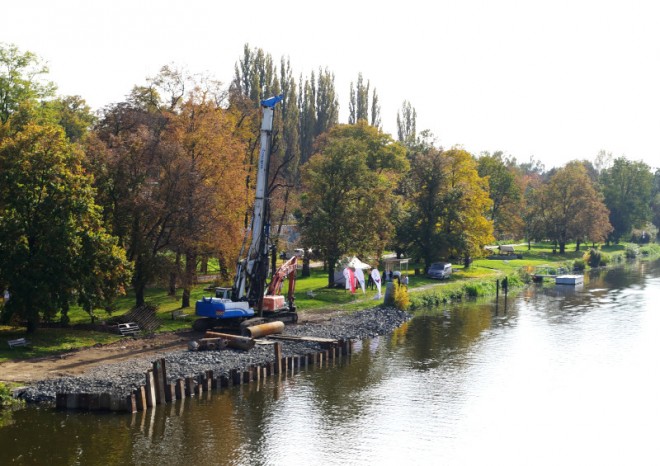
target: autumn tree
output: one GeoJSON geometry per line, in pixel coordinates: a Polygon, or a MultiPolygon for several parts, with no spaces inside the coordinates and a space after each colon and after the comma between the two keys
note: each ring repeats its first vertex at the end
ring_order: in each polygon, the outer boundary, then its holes
{"type": "Polygon", "coordinates": [[[355,125],[336,125],[319,141],[319,150],[304,167],[303,179],[305,192],[303,199],[302,233],[304,242],[318,252],[328,265],[328,285],[333,285],[335,264],[345,253],[378,254],[382,251],[392,228],[388,215],[392,205],[393,189],[398,177],[407,170],[404,148],[393,141],[391,137],[362,120],[355,125]]]}
{"type": "Polygon", "coordinates": [[[208,99],[202,90],[197,88],[192,91],[170,120],[163,143],[172,148],[173,159],[161,167],[166,173],[163,181],[177,184],[171,190],[177,193],[176,203],[178,210],[175,216],[173,240],[185,258],[185,270],[183,277],[182,307],[189,307],[192,288],[195,283],[198,260],[202,255],[214,253],[219,256],[235,258],[243,236],[242,223],[246,185],[240,181],[245,179],[246,173],[243,158],[245,151],[245,142],[235,136],[236,116],[230,112],[216,107],[213,99],[208,99]]]}
{"type": "Polygon", "coordinates": [[[407,239],[412,256],[428,265],[440,258],[463,258],[468,264],[471,257],[477,257],[482,254],[483,246],[492,241],[492,224],[486,217],[491,204],[488,194],[487,180],[478,176],[476,163],[470,154],[461,149],[452,149],[444,152],[428,144],[424,150],[414,155],[411,161],[411,169],[407,179],[410,184],[409,217],[402,226],[402,236],[407,239]]]}
{"type": "Polygon", "coordinates": [[[515,237],[522,231],[522,222],[521,187],[513,165],[505,163],[502,151],[493,154],[482,153],[478,160],[477,170],[480,176],[488,180],[489,196],[492,201],[492,206],[487,217],[493,222],[496,238],[515,237]]]}
{"type": "Polygon", "coordinates": [[[162,135],[167,125],[167,119],[158,108],[141,99],[145,94],[136,89],[128,102],[119,103],[107,108],[86,145],[88,169],[94,174],[95,185],[99,194],[98,200],[103,209],[104,220],[112,229],[112,233],[120,238],[120,244],[126,249],[128,259],[134,263],[134,273],[132,281],[137,306],[144,304],[146,286],[158,278],[162,263],[160,255],[170,246],[176,210],[178,206],[176,191],[171,189],[172,184],[163,179],[165,173],[161,168],[161,161],[171,159],[162,143],[162,135]]]}
{"type": "Polygon", "coordinates": [[[531,210],[530,215],[540,226],[545,237],[557,243],[559,247],[559,253],[563,255],[567,241],[575,241],[580,242],[588,240],[596,242],[605,240],[612,228],[608,220],[608,211],[599,193],[595,188],[583,164],[579,162],[571,162],[557,170],[546,184],[541,187],[535,194],[534,202],[530,204],[531,210]]]}
{"type": "Polygon", "coordinates": [[[10,133],[6,127],[0,140],[0,266],[0,282],[8,284],[11,297],[4,309],[5,318],[16,316],[27,321],[28,332],[35,331],[42,319],[53,320],[59,312],[61,322],[67,323],[69,305],[76,300],[91,315],[96,307],[108,306],[115,296],[121,291],[131,272],[123,251],[117,244],[117,240],[104,230],[94,196],[91,179],[82,166],[83,154],[77,146],[70,143],[60,127],[53,125],[45,126],[29,123],[10,133]]]}
{"type": "Polygon", "coordinates": [[[629,234],[634,227],[641,227],[652,218],[650,208],[653,185],[653,175],[648,165],[642,162],[636,162],[630,161],[623,157],[615,159],[610,168],[603,170],[601,177],[601,183],[605,201],[610,213],[610,219],[613,229],[609,237],[612,241],[617,242],[624,236],[629,234]]]}

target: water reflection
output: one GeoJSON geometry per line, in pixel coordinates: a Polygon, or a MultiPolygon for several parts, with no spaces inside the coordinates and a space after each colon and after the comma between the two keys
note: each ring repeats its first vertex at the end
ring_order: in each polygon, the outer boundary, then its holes
{"type": "Polygon", "coordinates": [[[485,464],[506,459],[507,464],[658,464],[660,458],[653,448],[660,411],[656,373],[660,351],[660,313],[656,310],[660,294],[660,274],[657,262],[592,273],[582,288],[546,286],[529,288],[509,301],[505,314],[491,302],[457,306],[417,317],[388,336],[362,342],[351,357],[326,368],[308,370],[279,379],[275,378],[178,402],[132,416],[58,412],[43,407],[16,411],[0,430],[0,464],[351,464],[386,464],[418,462],[428,464],[485,464]]]}

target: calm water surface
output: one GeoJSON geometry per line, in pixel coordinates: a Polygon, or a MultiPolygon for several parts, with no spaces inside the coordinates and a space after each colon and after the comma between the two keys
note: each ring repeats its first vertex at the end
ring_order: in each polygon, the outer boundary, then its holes
{"type": "Polygon", "coordinates": [[[245,386],[133,415],[57,412],[48,408],[30,408],[13,412],[0,429],[0,464],[164,464],[306,464],[544,464],[617,465],[660,464],[658,441],[660,434],[660,262],[636,264],[588,276],[584,287],[533,287],[496,309],[494,303],[468,305],[417,317],[388,337],[363,342],[349,361],[333,367],[302,372],[281,381],[270,379],[260,385],[245,386]]]}

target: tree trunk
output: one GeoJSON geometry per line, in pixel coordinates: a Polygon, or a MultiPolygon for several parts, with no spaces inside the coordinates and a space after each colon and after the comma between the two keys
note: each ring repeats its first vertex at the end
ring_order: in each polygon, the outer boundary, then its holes
{"type": "Polygon", "coordinates": [[[181,307],[186,308],[190,307],[190,300],[192,288],[195,280],[196,260],[196,255],[192,252],[186,252],[186,257],[185,270],[183,280],[183,285],[182,302],[181,307]]]}
{"type": "Polygon", "coordinates": [[[580,242],[579,238],[576,242],[576,252],[579,252],[580,250],[580,242]]]}
{"type": "Polygon", "coordinates": [[[335,260],[329,260],[328,262],[327,260],[328,268],[328,288],[330,288],[334,286],[334,276],[335,268],[334,263],[335,265],[335,260]]]}
{"type": "Polygon", "coordinates": [[[565,252],[565,242],[561,241],[560,243],[559,241],[559,252],[560,254],[564,254],[565,252]]]}
{"type": "Polygon", "coordinates": [[[311,276],[310,265],[310,260],[306,253],[304,254],[301,275],[301,277],[307,277],[311,276]]]}
{"type": "Polygon", "coordinates": [[[206,254],[204,254],[201,259],[200,270],[200,274],[204,275],[208,274],[208,264],[209,256],[206,254]]]}
{"type": "Polygon", "coordinates": [[[135,271],[133,279],[133,284],[135,295],[135,304],[137,308],[145,304],[146,277],[144,271],[144,260],[141,255],[137,257],[135,267],[135,271]]]}
{"type": "Polygon", "coordinates": [[[174,269],[170,272],[169,279],[169,285],[168,296],[176,296],[176,286],[177,278],[180,272],[181,256],[180,252],[177,252],[175,262],[174,269]]]}

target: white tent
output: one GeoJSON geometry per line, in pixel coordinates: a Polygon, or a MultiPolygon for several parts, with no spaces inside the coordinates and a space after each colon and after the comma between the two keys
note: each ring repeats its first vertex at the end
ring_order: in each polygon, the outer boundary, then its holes
{"type": "Polygon", "coordinates": [[[364,270],[372,268],[370,265],[363,262],[356,257],[354,256],[348,263],[347,267],[349,267],[355,269],[360,269],[364,270]]]}
{"type": "Polygon", "coordinates": [[[335,271],[334,282],[336,286],[345,286],[346,280],[344,276],[343,271],[345,267],[351,268],[355,270],[359,269],[363,270],[367,270],[373,267],[361,261],[357,257],[353,256],[351,259],[346,258],[338,263],[338,270],[335,271]]]}

